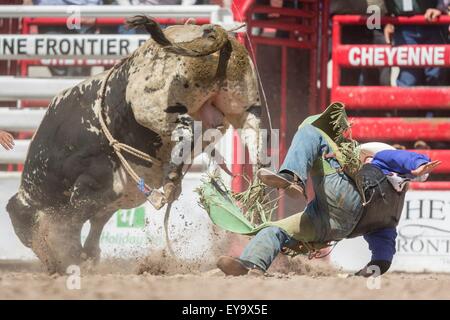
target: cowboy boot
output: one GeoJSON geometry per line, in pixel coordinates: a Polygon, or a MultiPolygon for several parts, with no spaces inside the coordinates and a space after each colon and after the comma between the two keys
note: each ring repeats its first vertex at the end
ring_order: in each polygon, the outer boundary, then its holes
{"type": "Polygon", "coordinates": [[[302,181],[295,174],[285,170],[279,173],[275,173],[265,168],[260,168],[257,173],[257,177],[267,186],[279,189],[283,189],[289,197],[294,198],[298,198],[302,196],[306,198],[305,187],[302,181]]]}
{"type": "Polygon", "coordinates": [[[246,261],[240,259],[227,256],[220,256],[217,262],[217,267],[223,272],[227,275],[236,276],[248,275],[250,276],[261,277],[265,275],[264,271],[258,267],[246,261]]]}

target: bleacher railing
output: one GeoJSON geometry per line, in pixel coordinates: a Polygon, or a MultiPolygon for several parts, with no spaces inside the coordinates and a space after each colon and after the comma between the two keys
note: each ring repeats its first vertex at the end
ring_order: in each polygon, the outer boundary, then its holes
{"type": "MultiPolygon", "coordinates": [[[[395,86],[347,86],[341,85],[341,68],[413,67],[417,68],[434,67],[450,68],[450,45],[442,44],[392,46],[388,45],[354,44],[345,44],[341,43],[342,25],[366,25],[368,16],[339,15],[333,18],[332,52],[333,68],[331,94],[331,100],[344,102],[348,110],[373,110],[450,110],[450,86],[393,87],[395,86]]],[[[393,141],[397,142],[421,140],[430,141],[443,141],[450,142],[450,118],[413,118],[391,117],[354,117],[353,122],[352,133],[354,138],[363,141],[393,141]]],[[[450,16],[442,16],[435,22],[427,22],[422,15],[411,17],[386,17],[381,19],[381,25],[389,24],[398,25],[450,25],[450,16]]],[[[433,159],[439,159],[444,163],[434,172],[439,173],[450,174],[450,150],[414,150],[429,155],[433,159]]],[[[416,183],[412,185],[414,189],[450,190],[450,181],[434,182],[416,183]]]]}

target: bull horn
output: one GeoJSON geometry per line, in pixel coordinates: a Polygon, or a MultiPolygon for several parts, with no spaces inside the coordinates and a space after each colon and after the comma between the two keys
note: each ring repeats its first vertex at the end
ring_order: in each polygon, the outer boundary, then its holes
{"type": "Polygon", "coordinates": [[[222,49],[229,40],[228,37],[227,31],[218,25],[208,25],[202,26],[203,30],[203,36],[188,42],[180,43],[181,44],[172,43],[164,34],[159,24],[152,18],[142,15],[138,15],[131,18],[127,19],[127,24],[129,28],[144,28],[152,36],[153,40],[170,52],[185,56],[196,57],[200,57],[209,55],[222,49]]]}

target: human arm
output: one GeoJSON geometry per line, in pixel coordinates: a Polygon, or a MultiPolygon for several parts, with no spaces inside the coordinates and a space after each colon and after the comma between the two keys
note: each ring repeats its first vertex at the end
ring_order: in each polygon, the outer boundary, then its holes
{"type": "Polygon", "coordinates": [[[0,143],[6,150],[10,150],[13,149],[14,145],[14,140],[13,136],[9,133],[5,131],[0,130],[0,143]]]}
{"type": "Polygon", "coordinates": [[[424,16],[427,21],[434,21],[440,16],[444,13],[447,13],[448,11],[448,1],[444,0],[438,0],[438,6],[437,4],[436,8],[428,8],[426,11],[424,16]]]}
{"type": "Polygon", "coordinates": [[[384,28],[384,33],[385,41],[387,44],[391,44],[392,42],[393,35],[395,31],[395,28],[393,24],[386,24],[384,28]]]}
{"type": "Polygon", "coordinates": [[[416,174],[422,175],[430,172],[441,163],[438,161],[433,161],[426,155],[420,154],[415,152],[403,150],[385,150],[376,153],[371,163],[376,167],[377,167],[381,170],[386,174],[393,172],[402,175],[408,174],[416,176],[416,174]],[[427,164],[430,163],[433,165],[426,167],[426,170],[421,170],[415,171],[422,166],[427,164]]]}
{"type": "Polygon", "coordinates": [[[420,176],[431,173],[434,169],[442,163],[441,161],[437,160],[433,161],[431,161],[420,166],[413,170],[411,170],[411,174],[412,174],[417,177],[420,176]]]}
{"type": "Polygon", "coordinates": [[[424,15],[425,19],[430,22],[435,21],[436,21],[437,18],[442,15],[442,11],[436,8],[430,8],[428,9],[427,9],[424,15]]]}

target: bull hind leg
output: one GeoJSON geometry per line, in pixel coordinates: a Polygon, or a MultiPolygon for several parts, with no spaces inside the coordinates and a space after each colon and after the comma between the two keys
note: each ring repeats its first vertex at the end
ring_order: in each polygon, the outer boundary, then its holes
{"type": "Polygon", "coordinates": [[[82,249],[80,236],[83,223],[79,221],[72,221],[69,215],[54,216],[43,212],[39,212],[39,222],[33,233],[32,248],[35,253],[41,261],[46,267],[49,273],[57,273],[64,274],[69,266],[74,265],[80,266],[82,259],[82,249]]]}
{"type": "Polygon", "coordinates": [[[100,239],[103,229],[105,225],[110,219],[116,210],[105,210],[107,211],[97,213],[96,215],[89,220],[90,224],[90,228],[89,233],[83,246],[83,258],[91,260],[95,262],[95,263],[99,261],[101,253],[100,244],[100,239]]]}

